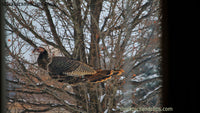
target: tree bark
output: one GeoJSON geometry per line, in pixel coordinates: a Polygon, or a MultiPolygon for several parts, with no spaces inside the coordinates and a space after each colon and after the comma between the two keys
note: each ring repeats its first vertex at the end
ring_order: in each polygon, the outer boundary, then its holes
{"type": "Polygon", "coordinates": [[[102,5],[103,1],[101,0],[92,0],[91,3],[90,7],[91,13],[91,40],[90,49],[89,60],[89,64],[93,66],[94,68],[99,69],[100,67],[100,61],[99,46],[99,42],[101,37],[100,36],[99,23],[99,19],[102,7],[102,5]]]}
{"type": "Polygon", "coordinates": [[[73,58],[77,60],[81,61],[85,63],[87,63],[85,51],[85,45],[84,41],[83,28],[83,22],[81,12],[81,5],[80,0],[76,0],[72,2],[73,5],[72,5],[74,9],[72,12],[72,15],[74,27],[74,38],[75,42],[74,40],[75,47],[73,53],[73,58]]]}

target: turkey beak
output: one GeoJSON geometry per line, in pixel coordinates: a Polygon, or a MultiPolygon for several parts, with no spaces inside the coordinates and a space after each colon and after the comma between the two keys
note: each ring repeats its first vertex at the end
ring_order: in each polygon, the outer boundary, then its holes
{"type": "Polygon", "coordinates": [[[34,52],[38,49],[36,48],[32,51],[32,53],[36,53],[34,52]]]}

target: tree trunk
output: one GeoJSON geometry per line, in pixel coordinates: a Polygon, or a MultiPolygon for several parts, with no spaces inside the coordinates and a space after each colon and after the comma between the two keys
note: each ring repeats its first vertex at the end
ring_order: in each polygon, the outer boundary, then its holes
{"type": "MultiPolygon", "coordinates": [[[[91,12],[91,27],[90,25],[91,31],[91,40],[90,47],[89,60],[89,64],[95,68],[95,69],[99,69],[101,68],[100,63],[99,43],[101,37],[100,36],[99,23],[99,19],[102,7],[103,0],[91,0],[90,8],[91,12]]],[[[94,84],[96,85],[88,84],[90,85],[88,91],[89,96],[90,94],[90,105],[89,103],[90,111],[88,112],[94,113],[98,113],[102,112],[102,108],[98,98],[98,93],[99,93],[97,89],[99,89],[99,84],[94,84]]]]}
{"type": "Polygon", "coordinates": [[[91,40],[90,49],[89,60],[89,64],[93,66],[95,69],[99,69],[100,67],[100,61],[99,46],[100,37],[99,22],[100,13],[102,8],[102,5],[103,1],[101,0],[92,0],[91,3],[90,7],[91,13],[91,40]]]}
{"type": "Polygon", "coordinates": [[[73,4],[77,7],[74,7],[72,18],[73,18],[74,30],[74,38],[75,42],[74,40],[75,47],[73,53],[73,58],[77,60],[81,61],[85,63],[87,63],[85,51],[85,45],[84,41],[83,28],[83,23],[82,19],[81,10],[80,2],[79,0],[75,0],[73,4]]]}
{"type": "MultiPolygon", "coordinates": [[[[99,18],[101,10],[102,4],[102,0],[101,1],[97,0],[92,0],[90,5],[91,15],[91,24],[90,28],[91,32],[91,40],[89,56],[89,64],[95,68],[96,69],[100,68],[100,64],[99,45],[100,36],[99,29],[99,18]]],[[[72,4],[76,4],[76,8],[75,6],[73,12],[74,28],[74,34],[75,46],[73,54],[73,58],[81,61],[87,63],[86,59],[85,48],[83,30],[83,22],[81,14],[81,9],[80,2],[79,0],[75,0],[72,4]]],[[[77,104],[78,106],[82,106],[87,112],[95,113],[100,112],[102,112],[101,108],[99,107],[98,100],[97,92],[96,88],[99,86],[92,84],[89,83],[84,86],[74,86],[73,89],[76,94],[79,94],[81,101],[77,100],[77,104]],[[89,101],[86,99],[89,98],[89,101]],[[85,103],[84,105],[82,104],[85,103]]]]}

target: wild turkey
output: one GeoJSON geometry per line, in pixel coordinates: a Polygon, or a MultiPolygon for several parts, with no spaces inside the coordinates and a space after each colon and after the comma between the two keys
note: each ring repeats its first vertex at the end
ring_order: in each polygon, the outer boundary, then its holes
{"type": "Polygon", "coordinates": [[[40,53],[38,58],[37,60],[38,66],[48,71],[50,76],[54,79],[58,79],[58,81],[62,82],[66,82],[70,84],[72,84],[82,82],[102,82],[110,78],[115,75],[120,75],[125,71],[121,70],[95,70],[90,66],[82,62],[76,60],[70,59],[66,57],[60,57],[58,56],[54,57],[50,57],[49,58],[48,53],[43,47],[39,47],[35,49],[34,48],[33,53],[36,51],[40,53]]]}

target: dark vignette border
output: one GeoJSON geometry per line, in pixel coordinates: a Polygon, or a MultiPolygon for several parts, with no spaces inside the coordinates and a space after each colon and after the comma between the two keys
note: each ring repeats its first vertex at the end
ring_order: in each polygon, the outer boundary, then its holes
{"type": "Polygon", "coordinates": [[[168,17],[168,7],[167,0],[161,0],[161,5],[160,3],[161,8],[161,12],[160,12],[162,16],[161,22],[162,30],[161,47],[161,51],[162,49],[161,54],[162,58],[161,63],[161,75],[163,76],[162,83],[163,88],[162,91],[162,98],[163,106],[167,107],[168,106],[173,107],[168,103],[170,103],[169,90],[170,90],[169,83],[169,78],[170,80],[169,75],[170,77],[169,72],[169,38],[168,31],[169,33],[168,26],[168,22],[169,24],[168,17]]]}
{"type": "MultiPolygon", "coordinates": [[[[162,17],[162,21],[161,19],[162,25],[162,38],[161,43],[162,53],[162,59],[161,63],[162,67],[161,73],[163,76],[163,86],[162,97],[163,107],[173,107],[174,113],[176,110],[179,111],[180,109],[177,110],[177,106],[180,106],[180,108],[183,108],[181,111],[184,111],[184,106],[190,108],[194,108],[198,109],[193,105],[197,105],[194,103],[190,104],[195,100],[191,101],[188,98],[185,103],[182,99],[186,99],[178,96],[182,94],[184,97],[188,95],[187,94],[183,94],[182,89],[177,89],[177,87],[182,85],[176,85],[184,82],[179,83],[178,81],[174,81],[179,77],[181,77],[176,74],[180,74],[180,73],[176,71],[175,72],[173,68],[183,64],[178,64],[180,63],[179,61],[177,66],[176,62],[174,66],[174,61],[175,61],[173,57],[177,55],[177,52],[175,55],[174,52],[178,49],[174,46],[181,46],[176,43],[178,39],[174,39],[172,38],[176,38],[177,34],[173,31],[174,23],[173,16],[171,16],[177,13],[176,9],[179,8],[179,2],[178,4],[171,3],[169,5],[168,0],[161,0],[161,5],[162,11],[161,9],[162,17]],[[182,102],[182,104],[179,104],[179,101],[182,102]],[[172,6],[171,8],[171,4],[174,4],[172,6]],[[176,11],[174,14],[174,10],[176,11]]],[[[0,52],[1,67],[0,69],[1,75],[0,79],[1,87],[1,91],[0,95],[1,99],[1,103],[0,104],[2,113],[6,113],[6,102],[7,104],[6,97],[6,84],[4,70],[5,70],[4,65],[4,50],[3,52],[4,46],[4,32],[3,28],[4,24],[4,10],[2,4],[0,4],[0,28],[1,26],[0,33],[0,43],[1,47],[0,52]]],[[[181,20],[182,17],[175,16],[174,18],[177,18],[181,20]]],[[[6,1],[5,0],[1,0],[1,3],[6,1]]],[[[194,109],[188,109],[194,111],[194,109]]],[[[178,32],[181,33],[180,29],[178,32]]],[[[182,6],[182,8],[186,8],[184,7],[182,6]]],[[[191,88],[190,91],[192,90],[191,88]]]]}
{"type": "MultiPolygon", "coordinates": [[[[5,12],[2,4],[0,4],[0,67],[1,65],[0,71],[1,75],[0,73],[0,85],[1,89],[0,87],[1,91],[0,96],[1,104],[0,102],[1,111],[2,113],[6,113],[6,102],[7,104],[6,97],[6,85],[5,76],[4,69],[5,71],[4,64],[4,49],[3,51],[4,45],[4,28],[3,30],[4,26],[4,12],[5,12]]],[[[1,2],[3,2],[6,0],[1,0],[1,2]]]]}
{"type": "Polygon", "coordinates": [[[185,2],[181,1],[177,1],[161,0],[162,9],[161,14],[162,12],[162,38],[161,42],[162,48],[162,63],[161,61],[162,67],[161,73],[163,76],[163,88],[162,97],[164,107],[172,107],[174,112],[181,112],[196,113],[198,109],[198,102],[197,97],[197,92],[199,88],[199,74],[199,66],[194,66],[200,64],[196,61],[200,58],[198,54],[199,50],[199,41],[194,40],[199,38],[199,20],[198,16],[200,8],[198,3],[193,1],[189,1],[185,2]]]}

